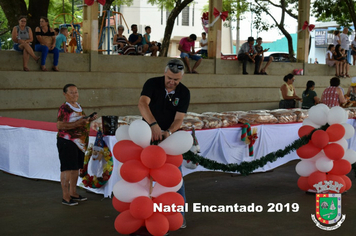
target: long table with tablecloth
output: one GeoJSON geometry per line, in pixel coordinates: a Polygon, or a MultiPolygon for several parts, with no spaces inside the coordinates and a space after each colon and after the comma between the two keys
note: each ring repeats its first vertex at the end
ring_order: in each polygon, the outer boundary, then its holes
{"type": "MultiPolygon", "coordinates": [[[[13,174],[29,178],[50,180],[53,181],[60,181],[60,165],[56,143],[56,137],[57,133],[55,123],[24,120],[0,117],[0,170],[13,174]]],[[[196,136],[200,146],[201,151],[200,155],[204,157],[224,164],[233,163],[249,162],[262,157],[271,152],[281,149],[290,144],[298,138],[298,130],[302,124],[300,123],[292,123],[290,124],[279,124],[257,125],[252,127],[257,129],[257,139],[254,145],[254,155],[250,158],[248,147],[241,139],[241,127],[222,128],[203,130],[196,130],[196,136]]],[[[120,180],[117,169],[119,162],[114,158],[114,167],[110,180],[102,187],[97,189],[87,188],[91,191],[104,195],[104,197],[110,197],[115,183],[120,180]]],[[[261,168],[255,170],[255,172],[263,172],[271,170],[292,160],[299,159],[295,151],[272,163],[268,163],[261,168]]],[[[183,176],[198,171],[208,171],[200,165],[195,169],[188,169],[183,166],[183,176]]],[[[116,142],[115,136],[106,136],[104,139],[110,149],[112,149],[116,142]]],[[[355,136],[349,140],[349,148],[356,150],[356,141],[355,136]]],[[[355,127],[356,123],[355,119],[351,119],[347,122],[355,127]]],[[[94,143],[96,136],[90,136],[90,143],[94,143]]],[[[80,177],[77,185],[82,185],[80,177]]]]}

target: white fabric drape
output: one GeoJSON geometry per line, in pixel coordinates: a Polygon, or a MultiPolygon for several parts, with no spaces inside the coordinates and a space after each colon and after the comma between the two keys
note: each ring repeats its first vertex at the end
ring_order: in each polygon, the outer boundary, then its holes
{"type": "MultiPolygon", "coordinates": [[[[0,170],[24,177],[38,179],[42,179],[54,181],[60,181],[60,165],[56,143],[56,132],[26,128],[19,128],[2,125],[0,127],[0,170]]],[[[254,146],[254,157],[249,157],[247,145],[241,141],[241,128],[224,128],[205,130],[196,130],[196,134],[201,150],[200,155],[224,164],[233,163],[249,162],[262,157],[271,152],[284,148],[298,138],[298,130],[302,124],[300,123],[295,123],[291,124],[280,124],[252,126],[257,129],[258,138],[254,146]]],[[[121,179],[118,174],[118,167],[119,163],[113,156],[114,162],[114,166],[112,174],[106,185],[98,189],[86,188],[94,192],[102,194],[106,197],[111,197],[112,190],[115,183],[121,179]]],[[[299,159],[295,151],[272,163],[268,163],[263,167],[254,171],[256,172],[264,172],[275,168],[292,160],[299,159]]],[[[104,139],[110,149],[112,149],[116,142],[115,136],[106,136],[104,139]]],[[[183,175],[198,171],[210,171],[200,166],[193,170],[188,169],[183,166],[183,175]]],[[[355,136],[349,140],[349,148],[356,150],[356,139],[355,136]]],[[[353,119],[347,122],[355,127],[356,123],[353,119]]],[[[96,137],[90,137],[89,143],[94,143],[96,137]]],[[[79,178],[78,185],[81,185],[81,178],[79,178]]]]}

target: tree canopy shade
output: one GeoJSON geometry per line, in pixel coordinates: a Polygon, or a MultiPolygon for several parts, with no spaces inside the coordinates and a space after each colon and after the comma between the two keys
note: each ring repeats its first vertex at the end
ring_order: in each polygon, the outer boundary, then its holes
{"type": "Polygon", "coordinates": [[[153,5],[158,5],[159,7],[167,9],[171,11],[168,18],[167,19],[165,31],[163,40],[161,48],[160,55],[162,57],[167,57],[170,41],[174,25],[175,20],[179,14],[186,6],[192,2],[194,1],[192,0],[148,0],[148,3],[150,3],[153,5]]]}
{"type": "Polygon", "coordinates": [[[285,29],[286,19],[285,19],[288,14],[291,17],[296,20],[298,19],[298,13],[294,10],[298,8],[298,0],[281,0],[277,1],[265,0],[255,0],[251,7],[251,11],[255,13],[254,26],[257,30],[262,31],[267,31],[272,28],[278,28],[283,34],[287,38],[288,44],[288,51],[290,60],[293,60],[293,45],[292,38],[288,31],[285,29]],[[270,11],[270,6],[277,8],[279,8],[281,12],[281,16],[279,21],[277,20],[275,15],[270,11]],[[262,12],[266,14],[272,19],[274,23],[270,24],[264,19],[262,12]]]}
{"type": "Polygon", "coordinates": [[[312,11],[313,15],[316,17],[318,21],[335,21],[342,26],[349,26],[352,22],[356,30],[356,4],[354,0],[314,0],[312,11]]]}

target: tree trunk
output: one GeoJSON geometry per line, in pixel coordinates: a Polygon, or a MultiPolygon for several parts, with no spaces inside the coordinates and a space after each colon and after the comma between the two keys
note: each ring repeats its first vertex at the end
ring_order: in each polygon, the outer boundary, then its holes
{"type": "MultiPolygon", "coordinates": [[[[47,17],[49,2],[49,0],[29,0],[29,7],[27,10],[26,4],[24,0],[0,0],[0,5],[4,12],[7,19],[10,30],[15,26],[18,25],[18,18],[23,15],[27,17],[27,25],[34,31],[39,24],[40,17],[44,16],[47,17]]],[[[35,43],[35,36],[34,41],[35,43]]]]}
{"type": "Polygon", "coordinates": [[[12,0],[1,0],[0,3],[0,5],[8,21],[8,25],[11,31],[14,26],[18,25],[18,18],[23,15],[28,16],[27,12],[28,13],[25,1],[23,0],[14,1],[12,0]]]}
{"type": "Polygon", "coordinates": [[[294,61],[294,56],[293,45],[293,41],[291,36],[288,32],[282,25],[278,25],[279,30],[280,29],[287,39],[288,43],[288,49],[289,57],[290,61],[294,61]]]}
{"type": "Polygon", "coordinates": [[[355,30],[356,28],[356,19],[355,4],[353,0],[345,0],[346,4],[348,7],[351,19],[353,23],[355,30]]]}
{"type": "Polygon", "coordinates": [[[187,5],[193,1],[194,0],[184,0],[181,4],[180,1],[177,1],[175,6],[172,10],[167,20],[166,25],[163,42],[162,43],[160,52],[159,56],[162,57],[167,57],[169,47],[170,43],[171,36],[174,26],[175,19],[176,19],[179,14],[187,5]]]}

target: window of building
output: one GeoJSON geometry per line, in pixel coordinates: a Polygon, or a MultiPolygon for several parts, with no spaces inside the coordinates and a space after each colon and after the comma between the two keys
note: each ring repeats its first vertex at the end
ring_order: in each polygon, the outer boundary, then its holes
{"type": "Polygon", "coordinates": [[[186,6],[182,11],[182,26],[189,26],[189,6],[186,6]]]}

